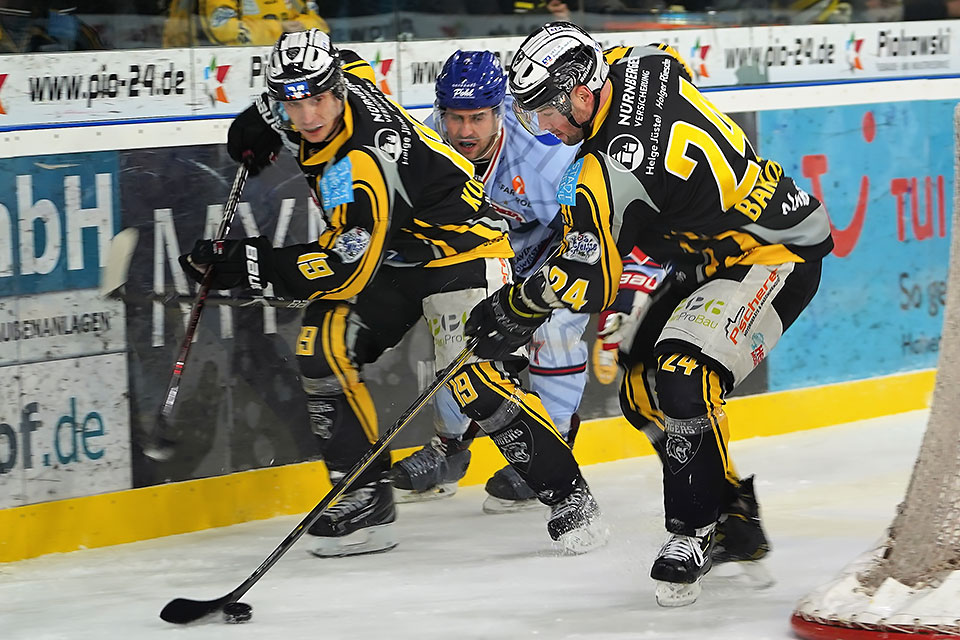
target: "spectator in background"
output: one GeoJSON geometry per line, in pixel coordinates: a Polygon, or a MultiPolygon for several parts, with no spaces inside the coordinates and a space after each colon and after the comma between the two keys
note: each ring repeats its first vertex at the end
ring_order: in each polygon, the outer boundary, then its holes
{"type": "Polygon", "coordinates": [[[0,54],[18,53],[19,49],[11,34],[9,33],[4,25],[4,13],[0,12],[0,54]]]}
{"type": "Polygon", "coordinates": [[[168,18],[164,31],[164,47],[180,47],[198,44],[225,45],[272,45],[283,32],[305,31],[315,27],[329,33],[329,27],[318,11],[316,2],[312,0],[171,0],[168,18]],[[198,17],[200,28],[195,25],[198,17]]]}
{"type": "Polygon", "coordinates": [[[49,0],[32,3],[27,10],[7,7],[0,9],[0,53],[17,53],[98,50],[106,48],[95,30],[80,19],[74,12],[75,8],[60,0],[49,0]]]}
{"type": "Polygon", "coordinates": [[[904,0],[903,5],[903,20],[937,20],[955,18],[960,16],[960,0],[904,0]]]}
{"type": "Polygon", "coordinates": [[[228,45],[273,45],[283,32],[305,31],[314,28],[329,33],[329,25],[318,15],[316,3],[311,0],[199,0],[199,6],[202,26],[207,37],[215,44],[228,45]]]}
{"type": "Polygon", "coordinates": [[[550,13],[553,20],[570,20],[570,10],[567,4],[561,0],[513,0],[513,13],[550,13]]]}

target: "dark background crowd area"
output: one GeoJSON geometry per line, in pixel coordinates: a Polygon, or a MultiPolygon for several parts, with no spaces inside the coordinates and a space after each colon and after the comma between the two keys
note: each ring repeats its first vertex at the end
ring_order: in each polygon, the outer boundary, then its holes
{"type": "Polygon", "coordinates": [[[569,19],[592,31],[622,31],[789,24],[878,22],[885,21],[945,19],[960,15],[960,0],[777,0],[688,0],[682,4],[661,0],[411,0],[354,0],[347,2],[323,0],[0,0],[0,54],[210,45],[265,45],[268,31],[240,29],[240,35],[223,36],[224,31],[211,28],[212,16],[219,15],[221,27],[225,16],[247,21],[274,20],[286,31],[305,24],[325,24],[336,41],[379,41],[524,35],[546,20],[569,19]],[[261,10],[255,15],[241,15],[253,4],[261,10]]]}

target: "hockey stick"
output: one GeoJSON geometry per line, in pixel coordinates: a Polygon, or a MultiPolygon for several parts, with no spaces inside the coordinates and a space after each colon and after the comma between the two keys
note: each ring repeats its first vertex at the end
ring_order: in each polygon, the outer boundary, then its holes
{"type": "MultiPolygon", "coordinates": [[[[166,305],[177,305],[195,302],[197,296],[177,293],[133,292],[126,287],[130,265],[138,240],[139,233],[136,228],[130,227],[120,231],[111,240],[106,263],[101,275],[100,293],[103,297],[132,303],[157,302],[166,305]]],[[[303,309],[312,301],[299,299],[266,296],[236,295],[225,296],[208,294],[205,300],[205,305],[218,305],[240,307],[268,307],[294,309],[303,309]]]]}
{"type": "MultiPolygon", "coordinates": [[[[210,289],[214,270],[208,268],[204,275],[196,295],[177,359],[174,365],[163,403],[158,414],[157,423],[142,444],[142,451],[147,457],[159,461],[167,460],[173,455],[175,443],[168,436],[170,420],[172,416],[182,376],[202,311],[210,289]]],[[[224,212],[214,240],[223,240],[228,235],[248,173],[246,166],[241,164],[237,172],[227,200],[224,206],[224,212]]]]}
{"type": "Polygon", "coordinates": [[[172,600],[162,609],[160,616],[164,621],[177,624],[190,623],[215,613],[226,605],[237,601],[286,553],[332,503],[340,498],[354,480],[368,468],[372,461],[382,454],[394,438],[422,409],[426,404],[453,376],[472,355],[476,342],[476,338],[471,338],[467,345],[449,365],[439,373],[435,380],[414,402],[347,473],[301,521],[250,576],[232,591],[216,600],[202,601],[180,598],[172,600]]]}
{"type": "MultiPolygon", "coordinates": [[[[206,306],[257,307],[267,307],[285,309],[303,309],[312,301],[310,300],[265,296],[236,296],[208,295],[205,301],[206,306]]],[[[170,306],[191,302],[194,300],[194,296],[174,293],[165,294],[152,292],[145,294],[116,293],[112,297],[131,302],[157,302],[170,306]]]]}

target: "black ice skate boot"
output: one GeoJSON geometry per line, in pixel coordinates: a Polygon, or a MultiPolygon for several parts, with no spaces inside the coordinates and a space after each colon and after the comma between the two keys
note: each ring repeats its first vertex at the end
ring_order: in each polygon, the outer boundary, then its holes
{"type": "Polygon", "coordinates": [[[716,542],[712,558],[714,564],[735,563],[742,573],[748,586],[761,589],[774,585],[775,579],[760,560],[770,552],[770,546],[759,518],[759,508],[754,489],[754,478],[752,476],[740,481],[740,485],[733,500],[724,510],[718,522],[716,532],[716,542]]]}
{"type": "Polygon", "coordinates": [[[689,605],[695,602],[701,591],[701,579],[712,567],[711,555],[715,542],[715,522],[707,526],[696,530],[692,536],[674,533],[670,533],[653,564],[650,576],[657,582],[656,593],[657,604],[664,607],[673,607],[689,605]]]}
{"type": "Polygon", "coordinates": [[[713,563],[718,564],[729,562],[755,561],[764,557],[771,550],[760,521],[759,508],[754,489],[754,477],[751,476],[740,481],[737,497],[729,504],[721,515],[716,530],[716,544],[713,554],[713,563]]]}
{"type": "Polygon", "coordinates": [[[570,495],[551,506],[551,512],[547,525],[548,532],[552,539],[558,542],[565,553],[574,554],[582,554],[604,545],[609,537],[609,530],[602,520],[599,507],[584,479],[580,477],[570,495]]]}
{"type": "Polygon", "coordinates": [[[485,490],[488,494],[483,504],[482,508],[485,513],[492,514],[509,513],[544,506],[538,499],[536,494],[526,483],[512,466],[508,465],[499,470],[486,482],[485,490]]]}
{"type": "Polygon", "coordinates": [[[429,443],[406,458],[397,462],[390,471],[390,477],[394,485],[396,502],[401,503],[416,502],[453,496],[457,490],[459,481],[465,474],[470,462],[471,453],[468,447],[472,440],[465,441],[439,436],[435,436],[429,443]]]}
{"type": "MultiPolygon", "coordinates": [[[[309,529],[308,534],[315,536],[311,552],[320,557],[338,557],[385,551],[397,546],[397,538],[392,526],[397,517],[391,485],[387,478],[382,478],[345,493],[334,505],[327,509],[309,529]]],[[[335,483],[339,480],[331,472],[331,480],[335,483]]]]}

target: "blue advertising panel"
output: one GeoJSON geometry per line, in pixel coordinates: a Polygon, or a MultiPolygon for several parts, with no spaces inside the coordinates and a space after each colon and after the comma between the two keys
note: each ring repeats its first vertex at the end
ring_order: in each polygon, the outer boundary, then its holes
{"type": "Polygon", "coordinates": [[[770,357],[769,389],[776,390],[857,379],[936,366],[946,293],[953,180],[953,101],[919,101],[816,109],[771,111],[758,114],[759,152],[782,163],[786,172],[825,204],[831,220],[836,249],[825,261],[820,291],[770,357]]]}
{"type": "Polygon", "coordinates": [[[0,163],[0,297],[79,289],[96,288],[111,238],[119,228],[120,213],[117,184],[118,155],[115,151],[3,159],[0,163]]]}

